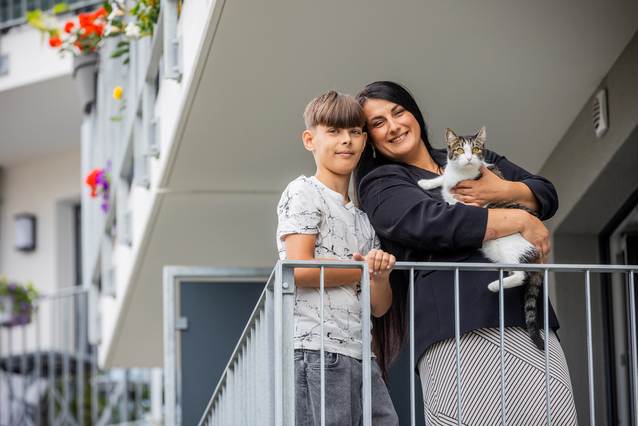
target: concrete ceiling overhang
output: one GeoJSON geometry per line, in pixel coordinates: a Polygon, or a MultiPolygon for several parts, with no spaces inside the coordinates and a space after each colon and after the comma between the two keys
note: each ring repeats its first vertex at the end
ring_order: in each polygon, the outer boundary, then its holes
{"type": "Polygon", "coordinates": [[[488,146],[534,172],[539,169],[638,27],[638,2],[626,0],[512,2],[505,0],[483,2],[438,0],[393,2],[361,0],[343,1],[274,1],[218,0],[214,35],[205,43],[197,64],[202,73],[195,76],[173,152],[135,270],[132,287],[108,361],[114,365],[161,365],[161,272],[164,265],[177,264],[269,266],[276,257],[273,238],[276,220],[274,207],[285,184],[298,175],[313,173],[313,161],[300,142],[303,108],[311,98],[330,88],[354,94],[368,82],[388,79],[403,83],[415,95],[429,122],[432,142],[441,147],[440,136],[446,126],[466,133],[486,124],[488,131],[488,146]]]}
{"type": "Polygon", "coordinates": [[[0,167],[7,166],[34,158],[80,146],[80,129],[82,118],[82,113],[70,75],[65,75],[10,89],[0,92],[0,167]]]}
{"type": "Polygon", "coordinates": [[[295,174],[311,172],[300,139],[303,107],[312,97],[330,88],[355,93],[370,81],[386,79],[401,82],[416,96],[430,126],[432,143],[440,146],[444,127],[451,127],[465,133],[487,125],[488,146],[533,171],[538,170],[638,27],[638,3],[632,0],[587,0],[519,2],[496,0],[486,2],[437,0],[433,1],[254,1],[226,0],[211,47],[201,55],[206,62],[183,132],[179,135],[177,155],[164,186],[172,188],[216,188],[254,190],[278,190],[295,174]]]}

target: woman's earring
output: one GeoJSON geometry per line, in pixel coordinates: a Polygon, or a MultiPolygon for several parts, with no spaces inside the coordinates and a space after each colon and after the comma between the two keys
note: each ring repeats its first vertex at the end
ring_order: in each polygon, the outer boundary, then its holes
{"type": "Polygon", "coordinates": [[[372,156],[375,160],[376,158],[376,151],[374,145],[371,145],[372,149],[372,156]]]}

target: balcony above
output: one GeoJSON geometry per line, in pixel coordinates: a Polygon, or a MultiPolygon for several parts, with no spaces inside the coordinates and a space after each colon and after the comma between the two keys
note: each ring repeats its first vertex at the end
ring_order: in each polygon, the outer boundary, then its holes
{"type": "Polygon", "coordinates": [[[382,2],[253,2],[245,0],[186,1],[180,19],[183,39],[184,76],[180,84],[184,95],[165,109],[178,115],[167,149],[160,159],[162,166],[149,219],[135,256],[132,276],[107,353],[109,364],[147,363],[161,366],[160,291],[161,265],[211,263],[217,266],[268,266],[274,259],[275,204],[285,184],[297,176],[314,172],[312,157],[301,147],[302,109],[311,98],[331,88],[354,94],[370,81],[386,79],[402,82],[415,94],[431,125],[430,132],[434,146],[440,146],[443,129],[449,126],[468,132],[486,124],[489,134],[488,146],[534,172],[539,169],[637,29],[638,3],[626,0],[554,3],[547,0],[526,4],[498,0],[489,6],[433,1],[396,3],[382,2]],[[577,14],[578,24],[565,26],[577,14]],[[204,27],[190,23],[206,20],[204,27]]]}

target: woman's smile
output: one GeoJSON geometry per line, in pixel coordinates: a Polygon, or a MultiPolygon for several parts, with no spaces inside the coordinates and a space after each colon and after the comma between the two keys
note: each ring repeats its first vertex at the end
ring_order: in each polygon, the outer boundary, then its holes
{"type": "Polygon", "coordinates": [[[406,131],[393,138],[390,138],[388,142],[392,144],[397,144],[402,142],[405,140],[406,136],[409,132],[410,131],[406,131]]]}

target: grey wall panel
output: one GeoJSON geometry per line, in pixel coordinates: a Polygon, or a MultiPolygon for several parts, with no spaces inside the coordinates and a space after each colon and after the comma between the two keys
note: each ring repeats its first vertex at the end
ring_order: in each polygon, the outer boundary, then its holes
{"type": "Polygon", "coordinates": [[[182,425],[197,424],[231,355],[255,305],[263,289],[265,283],[245,282],[183,282],[180,287],[180,315],[188,319],[188,328],[181,333],[180,341],[182,382],[182,425]]]}

